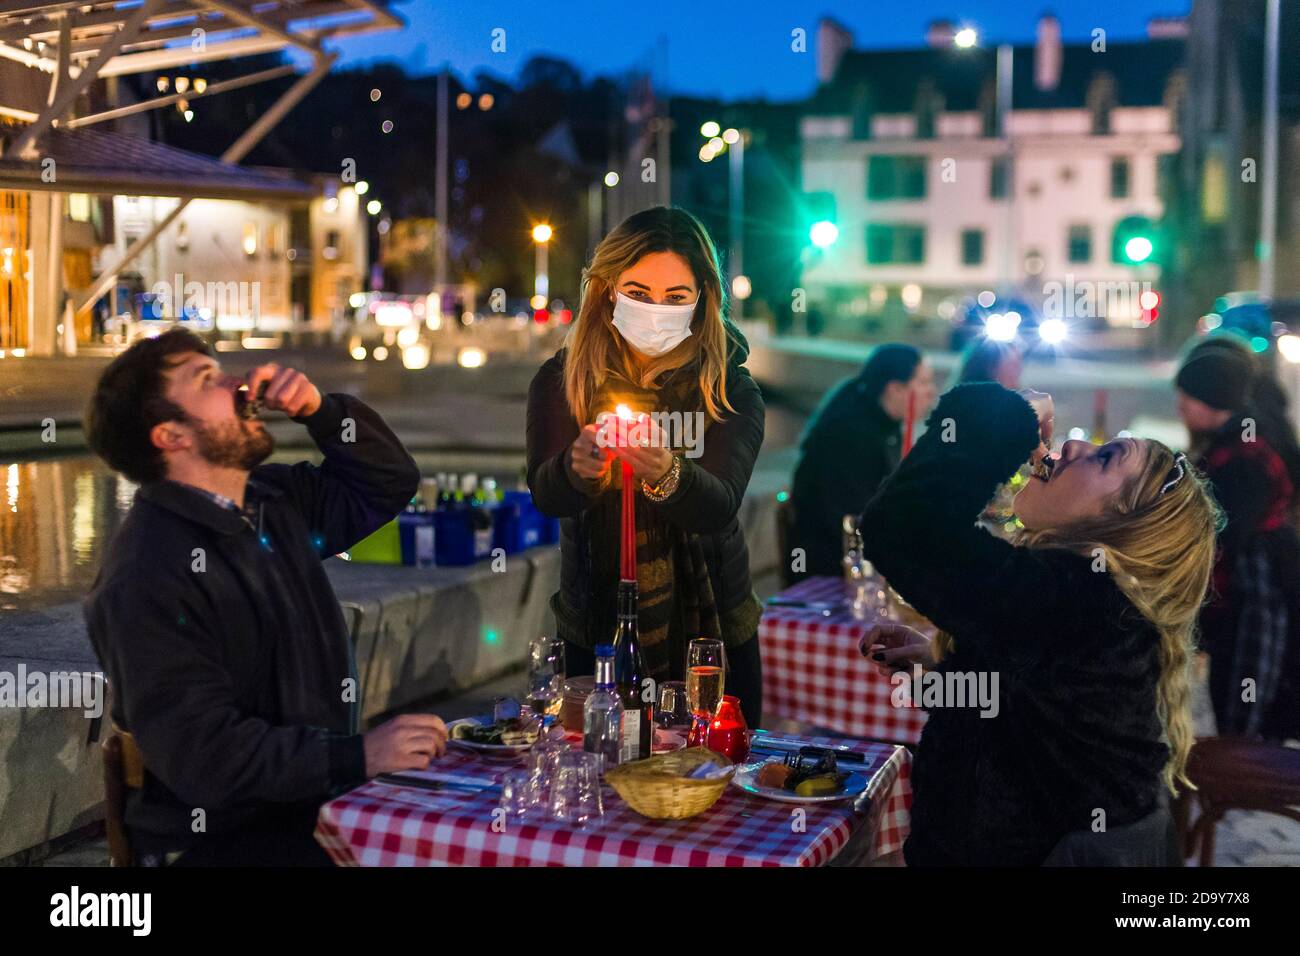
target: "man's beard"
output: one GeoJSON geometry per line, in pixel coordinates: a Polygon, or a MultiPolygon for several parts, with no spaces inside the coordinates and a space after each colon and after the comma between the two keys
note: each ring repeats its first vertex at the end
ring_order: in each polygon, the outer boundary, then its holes
{"type": "Polygon", "coordinates": [[[249,471],[268,458],[273,451],[275,444],[273,436],[263,427],[257,427],[243,421],[237,421],[214,425],[198,422],[192,422],[197,441],[197,449],[201,457],[211,465],[249,471]]]}

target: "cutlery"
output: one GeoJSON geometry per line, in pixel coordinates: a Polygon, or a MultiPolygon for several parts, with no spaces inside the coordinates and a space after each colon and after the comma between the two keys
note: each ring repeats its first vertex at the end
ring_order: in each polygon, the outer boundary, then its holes
{"type": "Polygon", "coordinates": [[[404,776],[397,774],[381,774],[373,779],[388,785],[434,791],[454,790],[472,793],[484,792],[498,787],[495,783],[489,782],[485,784],[439,779],[428,779],[404,776]]]}
{"type": "MultiPolygon", "coordinates": [[[[790,752],[796,752],[804,746],[820,746],[799,741],[772,737],[757,733],[751,741],[751,752],[755,751],[783,755],[790,752]]],[[[831,746],[820,748],[830,750],[835,753],[837,760],[844,760],[863,763],[867,761],[866,755],[844,748],[831,746]]]]}
{"type": "Polygon", "coordinates": [[[766,603],[766,607],[798,609],[821,613],[825,617],[844,610],[844,602],[836,602],[816,601],[812,602],[779,598],[771,598],[766,603]]]}

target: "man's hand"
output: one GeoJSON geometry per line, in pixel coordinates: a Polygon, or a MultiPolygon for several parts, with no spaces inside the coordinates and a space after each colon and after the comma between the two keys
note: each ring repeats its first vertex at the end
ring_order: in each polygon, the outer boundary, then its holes
{"type": "Polygon", "coordinates": [[[373,777],[379,774],[414,769],[426,769],[433,758],[441,756],[446,751],[447,729],[440,717],[430,714],[405,714],[392,719],[363,736],[366,777],[373,777]]]}
{"type": "Polygon", "coordinates": [[[923,668],[933,667],[935,663],[929,637],[914,629],[901,624],[889,622],[880,622],[872,625],[861,640],[859,645],[861,653],[873,661],[882,675],[888,677],[899,670],[910,670],[914,664],[921,664],[923,668]]]}
{"type": "Polygon", "coordinates": [[[250,394],[255,395],[262,382],[268,383],[262,400],[267,409],[283,411],[290,417],[304,417],[315,413],[320,407],[322,399],[319,391],[304,374],[292,368],[281,367],[274,362],[256,367],[249,375],[247,381],[250,394]]]}

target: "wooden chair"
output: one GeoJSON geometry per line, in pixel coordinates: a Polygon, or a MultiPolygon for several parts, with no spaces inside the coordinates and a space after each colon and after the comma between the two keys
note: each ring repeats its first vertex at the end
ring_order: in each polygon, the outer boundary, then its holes
{"type": "Polygon", "coordinates": [[[783,590],[794,583],[791,561],[790,542],[795,523],[795,511],[793,502],[788,492],[784,491],[777,495],[776,514],[776,535],[778,551],[777,561],[783,590]]]}
{"type": "Polygon", "coordinates": [[[1190,857],[1200,848],[1200,866],[1213,866],[1216,826],[1226,812],[1232,809],[1262,810],[1300,821],[1300,754],[1300,750],[1255,740],[1230,737],[1211,737],[1198,740],[1190,753],[1187,774],[1198,790],[1181,793],[1175,808],[1175,817],[1182,839],[1184,856],[1190,857]],[[1198,802],[1200,815],[1189,825],[1192,800],[1198,802]]]}
{"type": "Polygon", "coordinates": [[[133,736],[114,724],[111,733],[102,745],[106,808],[106,828],[111,866],[126,867],[134,865],[129,835],[125,822],[126,799],[128,791],[142,789],[144,771],[143,758],[133,736]]]}

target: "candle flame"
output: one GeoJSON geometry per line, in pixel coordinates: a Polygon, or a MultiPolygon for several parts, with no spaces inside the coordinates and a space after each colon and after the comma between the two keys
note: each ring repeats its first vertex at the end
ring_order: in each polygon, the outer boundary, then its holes
{"type": "Polygon", "coordinates": [[[616,415],[620,418],[626,420],[630,420],[634,418],[634,415],[628,405],[620,403],[616,407],[616,415]]]}

